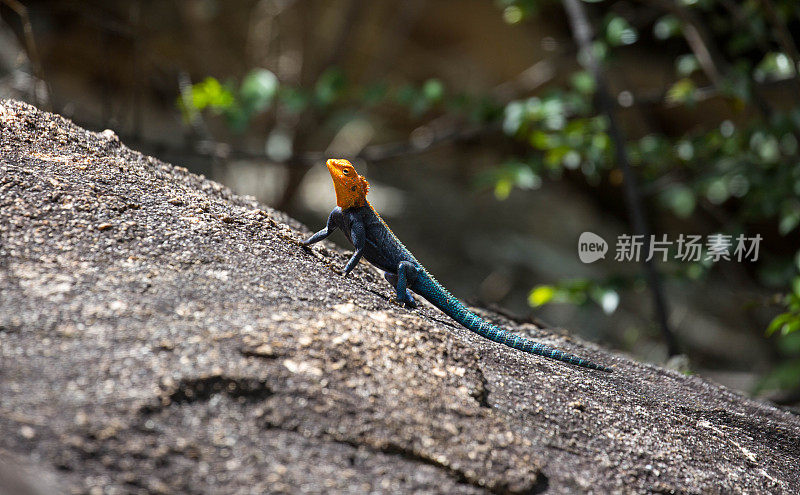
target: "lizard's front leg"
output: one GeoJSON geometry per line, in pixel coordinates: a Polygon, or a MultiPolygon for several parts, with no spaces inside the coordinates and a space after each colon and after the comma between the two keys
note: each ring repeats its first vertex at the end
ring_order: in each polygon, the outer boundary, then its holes
{"type": "Polygon", "coordinates": [[[300,243],[304,246],[308,246],[326,238],[338,228],[342,214],[341,209],[338,206],[332,210],[327,221],[326,227],[322,229],[307,239],[300,243]]]}
{"type": "Polygon", "coordinates": [[[352,222],[350,234],[351,234],[351,240],[355,248],[355,250],[352,256],[346,265],[344,271],[344,275],[345,277],[353,270],[360,260],[363,255],[363,251],[366,244],[366,237],[365,228],[362,220],[358,217],[354,217],[352,222]]]}
{"type": "Polygon", "coordinates": [[[396,287],[397,301],[411,308],[416,308],[417,304],[408,290],[408,286],[413,284],[416,280],[418,275],[418,268],[414,263],[407,261],[401,261],[398,266],[396,287]]]}

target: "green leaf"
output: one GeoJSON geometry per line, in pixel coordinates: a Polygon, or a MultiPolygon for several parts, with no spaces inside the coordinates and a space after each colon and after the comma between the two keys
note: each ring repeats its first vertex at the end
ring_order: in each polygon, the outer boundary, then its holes
{"type": "Polygon", "coordinates": [[[800,204],[794,201],[785,201],[783,205],[779,225],[779,231],[781,235],[787,235],[797,227],[800,222],[800,204]]]}
{"type": "Polygon", "coordinates": [[[662,17],[655,23],[653,31],[656,38],[660,40],[665,40],[678,35],[681,33],[681,23],[674,15],[666,15],[662,17]]]}
{"type": "Polygon", "coordinates": [[[790,58],[784,52],[772,52],[765,55],[761,62],[756,67],[753,76],[758,82],[763,82],[769,80],[776,80],[787,79],[795,75],[795,68],[790,58]]]}
{"type": "Polygon", "coordinates": [[[234,97],[230,90],[226,88],[216,79],[212,77],[208,77],[202,81],[192,86],[191,99],[191,104],[198,110],[202,110],[206,108],[211,108],[217,110],[223,110],[232,106],[235,101],[234,97]]]}
{"type": "Polygon", "coordinates": [[[774,135],[759,131],[759,132],[754,133],[750,141],[751,148],[765,164],[774,164],[780,159],[780,147],[777,139],[774,135]]]}
{"type": "Polygon", "coordinates": [[[436,79],[429,79],[423,84],[422,91],[422,95],[431,103],[435,102],[439,102],[442,98],[444,94],[444,86],[440,80],[436,79]]]}
{"type": "Polygon", "coordinates": [[[666,189],[661,195],[661,202],[675,213],[675,215],[681,218],[688,218],[694,211],[696,204],[695,196],[692,190],[688,187],[682,184],[677,184],[666,189]]]}
{"type": "Polygon", "coordinates": [[[531,145],[536,148],[542,150],[546,150],[551,148],[554,146],[555,142],[551,135],[541,131],[534,131],[529,137],[531,145]]]}
{"type": "Polygon", "coordinates": [[[506,7],[503,11],[503,18],[505,22],[512,25],[520,22],[525,18],[525,13],[521,7],[515,5],[506,7]]]}
{"type": "Polygon", "coordinates": [[[800,222],[800,211],[796,211],[785,215],[781,219],[779,225],[779,231],[781,235],[786,235],[795,229],[800,222]]]}
{"type": "Polygon", "coordinates": [[[508,198],[513,188],[513,182],[508,178],[500,178],[496,182],[494,190],[494,194],[497,200],[502,201],[508,198]]]}
{"type": "Polygon", "coordinates": [[[677,103],[693,103],[696,87],[694,83],[691,79],[685,78],[675,82],[667,92],[667,98],[668,102],[677,103]]]}
{"type": "Polygon", "coordinates": [[[608,23],[606,30],[606,35],[610,44],[615,46],[628,45],[635,43],[638,39],[638,33],[635,28],[628,23],[628,21],[623,18],[615,15],[608,23]]]}
{"type": "Polygon", "coordinates": [[[343,72],[337,68],[330,68],[321,75],[315,86],[315,96],[318,102],[324,106],[334,103],[342,94],[346,85],[346,79],[343,72]]]}
{"type": "Polygon", "coordinates": [[[714,178],[708,185],[706,189],[706,198],[713,204],[718,205],[727,201],[730,195],[726,181],[722,178],[714,178]]]}
{"type": "Polygon", "coordinates": [[[788,322],[781,328],[781,332],[782,336],[786,336],[795,332],[800,329],[800,315],[796,315],[794,319],[788,322]]]}
{"type": "Polygon", "coordinates": [[[556,293],[556,288],[549,285],[539,285],[532,290],[529,294],[528,299],[529,304],[534,307],[539,307],[552,301],[556,293]]]}
{"type": "Polygon", "coordinates": [[[247,74],[241,85],[240,92],[240,97],[243,105],[251,112],[259,112],[268,108],[271,104],[278,90],[279,83],[277,77],[270,71],[266,69],[255,69],[247,74]]]}
{"type": "Polygon", "coordinates": [[[766,331],[766,335],[769,336],[773,335],[777,330],[782,329],[783,326],[792,320],[795,316],[791,313],[787,312],[786,313],[782,313],[775,317],[769,325],[766,331]]]}
{"type": "Polygon", "coordinates": [[[693,54],[685,54],[677,57],[676,62],[676,69],[679,75],[683,77],[689,76],[696,71],[700,69],[700,65],[695,55],[693,54]]]}
{"type": "Polygon", "coordinates": [[[596,86],[594,77],[588,71],[578,71],[573,74],[571,78],[571,85],[579,92],[586,95],[590,95],[595,92],[596,86]]]}
{"type": "Polygon", "coordinates": [[[504,112],[503,131],[509,135],[515,135],[519,130],[524,120],[525,112],[525,107],[523,103],[518,101],[513,101],[506,105],[504,112]]]}

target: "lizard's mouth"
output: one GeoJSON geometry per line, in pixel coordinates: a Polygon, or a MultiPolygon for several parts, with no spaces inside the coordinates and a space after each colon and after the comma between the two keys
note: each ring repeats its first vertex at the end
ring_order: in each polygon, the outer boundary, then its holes
{"type": "Polygon", "coordinates": [[[337,166],[334,160],[329,160],[325,163],[332,177],[335,179],[341,178],[343,175],[342,171],[337,166]]]}

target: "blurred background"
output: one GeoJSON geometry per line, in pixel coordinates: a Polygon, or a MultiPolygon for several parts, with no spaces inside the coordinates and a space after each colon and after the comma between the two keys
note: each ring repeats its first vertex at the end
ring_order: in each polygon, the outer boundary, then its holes
{"type": "Polygon", "coordinates": [[[92,130],[112,129],[130,147],[207,176],[290,214],[315,230],[322,227],[335,201],[324,159],[345,156],[371,181],[370,199],[407,246],[452,291],[471,304],[497,310],[510,317],[562,328],[649,362],[665,363],[788,406],[800,404],[800,166],[797,147],[800,136],[800,4],[790,0],[436,0],[338,0],[36,1],[0,0],[0,97],[21,99],[66,116],[92,130]],[[665,235],[673,242],[668,261],[645,264],[614,259],[618,235],[665,235]],[[735,236],[761,236],[757,261],[710,261],[705,240],[714,233],[735,236]],[[578,237],[587,230],[609,241],[607,257],[591,265],[579,262],[578,237]],[[701,260],[675,260],[679,235],[703,235],[701,260]]]}

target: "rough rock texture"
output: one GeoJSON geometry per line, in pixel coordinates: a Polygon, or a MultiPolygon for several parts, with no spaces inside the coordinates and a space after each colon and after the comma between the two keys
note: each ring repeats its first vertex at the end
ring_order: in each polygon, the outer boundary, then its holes
{"type": "Polygon", "coordinates": [[[304,250],[297,243],[309,231],[289,218],[203,178],[125,148],[111,131],[97,134],[20,102],[0,102],[0,465],[0,494],[19,478],[46,493],[223,493],[376,492],[495,493],[656,492],[661,493],[800,492],[800,420],[791,414],[751,400],[700,379],[641,364],[569,338],[486,313],[486,317],[552,345],[616,367],[612,375],[590,371],[510,350],[475,336],[429,306],[412,312],[390,303],[391,290],[377,273],[363,263],[348,280],[339,275],[348,255],[327,245],[304,250]]]}

